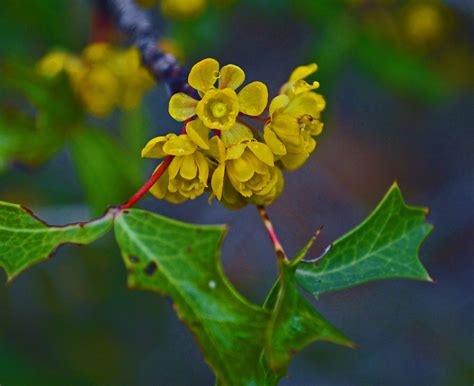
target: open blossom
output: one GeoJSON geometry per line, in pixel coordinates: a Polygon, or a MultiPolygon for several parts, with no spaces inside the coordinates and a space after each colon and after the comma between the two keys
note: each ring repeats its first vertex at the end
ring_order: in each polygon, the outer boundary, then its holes
{"type": "Polygon", "coordinates": [[[264,136],[265,142],[287,170],[294,170],[298,168],[305,162],[316,147],[316,142],[313,137],[318,135],[322,132],[323,124],[320,119],[320,113],[325,107],[325,102],[322,96],[312,91],[316,86],[317,82],[310,84],[302,79],[316,70],[316,65],[298,67],[293,73],[289,80],[281,89],[282,94],[273,99],[269,107],[270,117],[264,128],[264,136]]]}
{"type": "Polygon", "coordinates": [[[288,81],[282,86],[280,90],[280,94],[285,94],[292,98],[302,93],[313,90],[319,88],[319,82],[315,81],[309,84],[305,79],[309,76],[316,72],[318,67],[315,63],[311,64],[297,67],[292,73],[288,81]]]}
{"type": "Polygon", "coordinates": [[[323,124],[319,118],[326,105],[322,96],[313,91],[320,86],[318,82],[309,83],[304,79],[316,71],[317,66],[313,64],[296,68],[277,96],[271,102],[268,116],[261,116],[267,107],[268,95],[266,86],[260,82],[253,82],[236,92],[246,79],[243,70],[234,65],[227,65],[221,68],[215,59],[205,59],[193,66],[187,80],[201,98],[197,99],[183,93],[172,95],[169,105],[170,116],[179,121],[185,121],[181,135],[170,134],[152,139],[143,150],[142,156],[152,158],[163,158],[170,156],[168,169],[160,171],[161,176],[150,191],[157,197],[176,203],[196,198],[206,191],[229,209],[239,209],[248,204],[267,206],[279,197],[285,185],[283,170],[294,170],[303,164],[316,147],[315,137],[322,132],[323,124]],[[253,119],[262,126],[263,132],[254,124],[249,124],[248,120],[253,119]]]}
{"type": "Polygon", "coordinates": [[[251,132],[245,130],[245,126],[237,125],[239,132],[232,137],[233,142],[225,142],[218,137],[212,137],[210,154],[217,160],[218,165],[213,173],[211,183],[212,191],[216,198],[234,209],[243,206],[247,203],[262,204],[272,202],[282,191],[282,176],[280,170],[274,164],[274,158],[270,149],[264,144],[253,139],[251,132]]]}
{"type": "Polygon", "coordinates": [[[157,137],[148,142],[148,143],[142,151],[142,156],[150,158],[162,158],[169,155],[174,156],[167,170],[160,178],[150,191],[154,195],[160,199],[165,199],[174,203],[180,203],[190,199],[194,199],[203,194],[208,184],[209,170],[209,166],[208,161],[205,157],[198,149],[199,147],[192,141],[188,135],[184,134],[178,136],[174,134],[167,134],[169,135],[157,137]]]}
{"type": "Polygon", "coordinates": [[[228,130],[234,126],[239,113],[251,116],[258,116],[265,110],[268,100],[268,94],[267,87],[261,82],[253,82],[241,89],[239,93],[235,92],[243,83],[245,79],[245,73],[240,67],[233,65],[226,65],[220,69],[219,63],[214,59],[208,58],[199,62],[192,67],[187,82],[200,93],[201,99],[197,100],[185,93],[177,93],[171,97],[169,105],[169,114],[178,121],[184,121],[196,115],[208,129],[228,130]]]}

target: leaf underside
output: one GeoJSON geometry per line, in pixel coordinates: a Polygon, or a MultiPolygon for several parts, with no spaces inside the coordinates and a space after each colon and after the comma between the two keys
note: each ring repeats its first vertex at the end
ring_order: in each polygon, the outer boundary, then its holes
{"type": "Polygon", "coordinates": [[[5,270],[10,281],[25,269],[50,257],[57,248],[66,243],[83,244],[89,244],[104,235],[111,227],[113,219],[111,215],[107,215],[97,220],[85,224],[80,223],[57,227],[48,225],[37,218],[27,209],[21,206],[0,201],[0,267],[5,270]]]}
{"type": "Polygon", "coordinates": [[[351,287],[371,281],[394,278],[403,278],[430,281],[430,277],[420,261],[418,255],[418,251],[423,241],[432,230],[432,226],[426,222],[427,208],[411,207],[406,205],[398,185],[394,184],[378,206],[366,220],[353,230],[335,242],[329,250],[320,261],[310,263],[302,262],[297,266],[296,277],[299,285],[309,292],[316,296],[325,293],[351,287]]]}

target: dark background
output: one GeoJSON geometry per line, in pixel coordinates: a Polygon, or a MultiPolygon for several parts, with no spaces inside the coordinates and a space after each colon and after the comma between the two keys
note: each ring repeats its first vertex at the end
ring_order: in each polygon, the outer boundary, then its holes
{"type": "MultiPolygon", "coordinates": [[[[199,17],[178,22],[161,18],[157,8],[152,12],[159,30],[183,48],[187,64],[211,55],[224,63],[236,63],[246,70],[248,80],[263,80],[274,94],[295,66],[315,61],[320,66],[316,77],[326,98],[325,129],[314,154],[302,169],[286,175],[285,192],[268,210],[289,254],[294,254],[322,223],[326,227],[313,252],[316,256],[324,247],[363,220],[379,201],[393,181],[397,180],[409,204],[431,207],[430,222],[436,227],[421,250],[421,258],[436,284],[398,280],[375,283],[323,296],[316,303],[317,309],[358,344],[356,351],[318,342],[297,355],[282,385],[309,386],[389,386],[393,385],[466,386],[474,384],[473,336],[474,144],[473,51],[474,9],[471,1],[284,1],[248,0],[223,7],[212,5],[199,17]],[[439,11],[440,31],[419,42],[403,30],[412,5],[427,4],[439,11]]],[[[155,294],[126,290],[126,272],[111,236],[88,247],[65,247],[52,259],[29,270],[8,287],[0,289],[0,382],[1,386],[60,385],[213,385],[213,376],[203,360],[191,334],[178,321],[168,300],[155,294]]],[[[272,248],[254,207],[232,213],[216,203],[209,207],[206,197],[177,206],[147,198],[141,206],[171,217],[197,223],[229,223],[231,227],[223,248],[224,269],[236,287],[252,301],[262,303],[276,276],[272,248]]],[[[52,48],[63,47],[78,53],[90,39],[90,22],[94,8],[90,1],[3,0],[0,6],[0,58],[16,57],[31,65],[52,48]]],[[[48,161],[34,168],[12,164],[0,176],[0,199],[23,204],[50,223],[59,224],[90,218],[87,202],[67,146],[48,161]]],[[[161,84],[145,97],[144,114],[148,119],[147,138],[179,128],[167,114],[167,96],[161,84]]],[[[113,135],[121,114],[117,112],[102,125],[113,135]]],[[[150,171],[154,163],[143,160],[143,168],[150,171]]],[[[3,94],[0,103],[7,103],[9,95],[3,94]]],[[[0,282],[6,282],[6,275],[0,273],[0,282]]],[[[126,38],[116,38],[126,46],[126,38]]]]}

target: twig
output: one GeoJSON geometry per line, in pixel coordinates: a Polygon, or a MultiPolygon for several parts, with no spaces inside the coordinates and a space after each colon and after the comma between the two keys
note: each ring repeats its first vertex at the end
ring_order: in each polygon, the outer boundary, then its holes
{"type": "Polygon", "coordinates": [[[288,261],[288,258],[278,237],[272,223],[264,206],[257,206],[258,211],[263,222],[266,228],[268,234],[273,245],[278,259],[288,261]]]}
{"type": "Polygon", "coordinates": [[[136,5],[133,0],[107,0],[107,5],[116,22],[117,26],[132,37],[133,42],[140,51],[142,59],[142,63],[146,66],[157,80],[166,84],[169,94],[171,95],[178,92],[184,92],[190,95],[195,94],[195,91],[191,88],[187,82],[188,71],[178,63],[177,59],[173,55],[164,52],[158,47],[157,42],[158,34],[151,21],[147,13],[136,5]]]}

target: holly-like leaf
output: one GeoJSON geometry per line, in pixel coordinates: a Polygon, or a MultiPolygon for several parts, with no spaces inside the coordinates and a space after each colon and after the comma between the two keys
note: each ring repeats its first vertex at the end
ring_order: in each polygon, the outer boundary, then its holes
{"type": "Polygon", "coordinates": [[[303,261],[297,266],[296,277],[299,284],[306,290],[316,296],[321,294],[354,286],[370,281],[393,278],[404,278],[431,281],[430,277],[419,260],[418,253],[421,244],[432,229],[431,225],[425,222],[428,209],[408,206],[404,201],[398,185],[394,184],[372,214],[361,224],[353,230],[335,242],[324,257],[316,262],[309,263],[303,261]]]}
{"type": "Polygon", "coordinates": [[[101,218],[92,222],[72,224],[63,226],[49,226],[36,217],[27,209],[19,205],[4,202],[0,202],[0,267],[6,270],[9,282],[20,273],[35,264],[47,259],[56,249],[66,243],[83,244],[89,244],[102,236],[110,229],[113,219],[112,214],[106,214],[101,218]]]}
{"type": "Polygon", "coordinates": [[[269,314],[259,307],[249,303],[240,296],[224,276],[219,258],[219,249],[225,230],[223,226],[197,226],[179,222],[141,210],[128,210],[117,215],[115,225],[116,238],[122,251],[124,260],[129,272],[128,281],[129,287],[157,291],[172,298],[178,315],[195,335],[208,362],[223,385],[250,385],[258,378],[258,365],[263,345],[263,337],[269,314]]]}
{"type": "Polygon", "coordinates": [[[324,339],[348,345],[349,341],[319,315],[296,289],[293,268],[285,267],[285,274],[282,280],[283,285],[274,290],[264,308],[251,304],[236,291],[224,275],[220,262],[219,251],[225,228],[220,226],[200,226],[182,223],[146,211],[133,209],[120,212],[115,219],[115,232],[128,272],[128,284],[132,288],[156,291],[171,297],[178,315],[194,334],[210,366],[216,374],[219,385],[233,386],[252,385],[274,386],[285,372],[292,352],[301,348],[315,339],[324,339]]]}
{"type": "Polygon", "coordinates": [[[279,281],[272,290],[265,303],[265,309],[272,311],[270,321],[266,333],[265,356],[270,367],[277,372],[285,374],[287,366],[291,359],[292,354],[300,350],[310,343],[317,340],[323,340],[353,348],[353,343],[320,315],[308,300],[298,290],[295,278],[296,267],[282,261],[280,265],[280,277],[279,281]]]}

